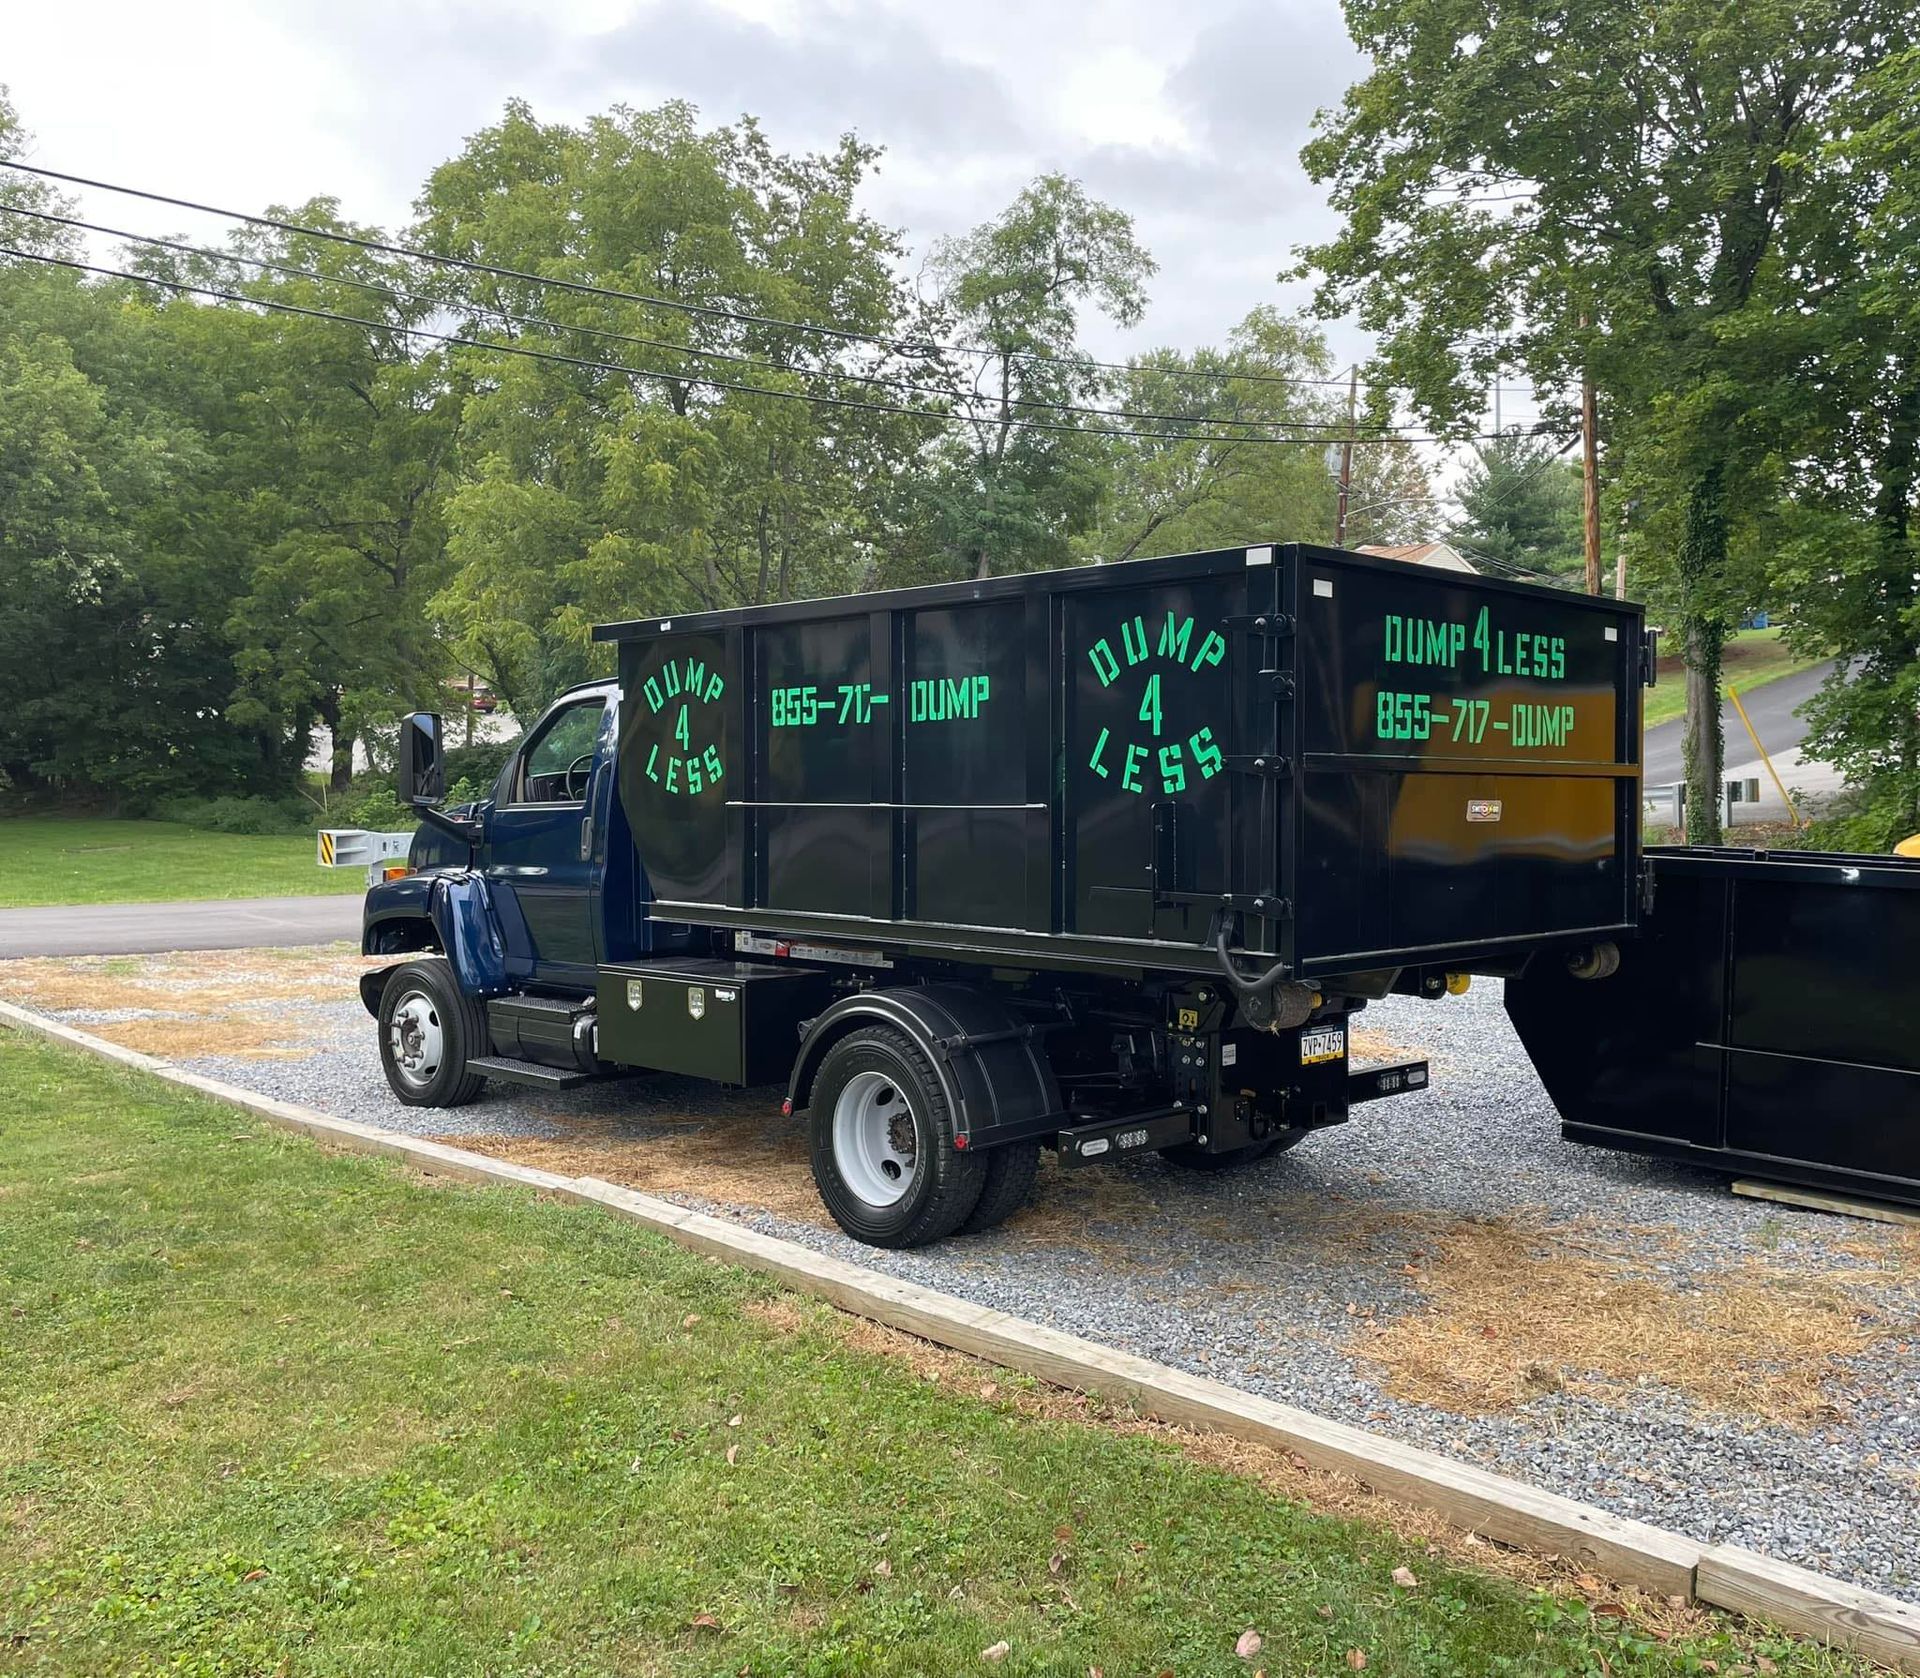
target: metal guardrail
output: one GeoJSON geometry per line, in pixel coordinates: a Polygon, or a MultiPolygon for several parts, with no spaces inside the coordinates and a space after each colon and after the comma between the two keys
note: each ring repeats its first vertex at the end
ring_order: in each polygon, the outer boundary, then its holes
{"type": "MultiPolygon", "coordinates": [[[[1685,782],[1643,785],[1642,794],[1643,821],[1678,828],[1683,824],[1685,807],[1685,782]]],[[[1760,783],[1757,777],[1727,780],[1723,786],[1721,821],[1722,827],[1733,825],[1735,805],[1752,804],[1760,802],[1760,783]]]]}
{"type": "Polygon", "coordinates": [[[324,829],[317,832],[317,865],[322,868],[366,867],[370,885],[376,883],[383,868],[395,861],[405,863],[414,836],[413,832],[380,832],[356,829],[324,829]]]}

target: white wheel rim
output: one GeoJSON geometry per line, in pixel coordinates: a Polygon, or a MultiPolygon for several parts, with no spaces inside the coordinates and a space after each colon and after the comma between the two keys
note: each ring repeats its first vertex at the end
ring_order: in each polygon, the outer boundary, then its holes
{"type": "Polygon", "coordinates": [[[436,1005],[431,997],[421,991],[411,991],[404,996],[391,1014],[388,1029],[388,1040],[392,1061],[401,1079],[412,1089],[425,1088],[439,1071],[444,1053],[444,1036],[436,1005]]]}
{"type": "Polygon", "coordinates": [[[857,1073],[840,1092],[834,1104],[832,1137],[835,1161],[848,1188],[862,1201],[876,1208],[892,1207],[905,1196],[912,1184],[917,1156],[917,1138],[909,1105],[896,1084],[883,1073],[870,1071],[857,1073]]]}

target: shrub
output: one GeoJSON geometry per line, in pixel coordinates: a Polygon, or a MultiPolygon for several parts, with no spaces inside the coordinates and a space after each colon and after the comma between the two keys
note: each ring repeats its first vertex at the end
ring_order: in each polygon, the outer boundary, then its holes
{"type": "Polygon", "coordinates": [[[153,812],[158,819],[203,830],[242,835],[292,834],[314,827],[314,809],[304,800],[229,796],[204,799],[177,799],[164,802],[153,812]]]}
{"type": "Polygon", "coordinates": [[[362,794],[341,800],[329,813],[328,825],[360,828],[375,831],[398,831],[412,829],[417,819],[402,803],[393,788],[383,783],[369,788],[362,794]]]}
{"type": "MultiPolygon", "coordinates": [[[[496,742],[477,742],[471,746],[454,747],[446,751],[444,759],[446,777],[450,786],[462,781],[470,782],[480,790],[471,795],[476,798],[489,796],[502,768],[519,743],[519,738],[496,742]]],[[[461,801],[450,797],[451,802],[461,801]]]]}

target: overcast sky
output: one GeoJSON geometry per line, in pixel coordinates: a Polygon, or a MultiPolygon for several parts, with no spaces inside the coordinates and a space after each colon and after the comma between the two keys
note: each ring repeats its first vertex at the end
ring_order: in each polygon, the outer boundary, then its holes
{"type": "MultiPolygon", "coordinates": [[[[1089,323],[1088,339],[1104,352],[1217,342],[1255,304],[1305,305],[1306,287],[1275,281],[1297,244],[1326,235],[1333,220],[1297,158],[1316,109],[1334,104],[1360,68],[1335,0],[919,0],[334,0],[203,0],[185,9],[136,0],[80,0],[44,7],[13,0],[0,40],[0,77],[39,143],[33,162],[246,210],[332,193],[353,218],[399,225],[427,171],[519,95],[545,119],[574,119],[612,104],[687,98],[717,123],[751,111],[786,149],[819,148],[849,128],[886,150],[867,208],[902,231],[914,253],[995,213],[1036,173],[1062,169],[1129,214],[1160,265],[1144,324],[1127,334],[1089,323]]],[[[180,214],[94,195],[93,219],[162,230],[188,225],[180,214]]],[[[1365,353],[1364,336],[1339,322],[1328,333],[1342,360],[1365,353]]]]}

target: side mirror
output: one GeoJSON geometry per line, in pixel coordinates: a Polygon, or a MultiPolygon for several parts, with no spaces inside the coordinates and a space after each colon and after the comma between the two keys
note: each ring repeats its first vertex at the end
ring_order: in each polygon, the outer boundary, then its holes
{"type": "Polygon", "coordinates": [[[399,731],[397,759],[397,790],[402,801],[417,809],[437,805],[445,795],[445,777],[441,750],[442,728],[440,715],[428,712],[414,712],[402,718],[399,731]]]}

